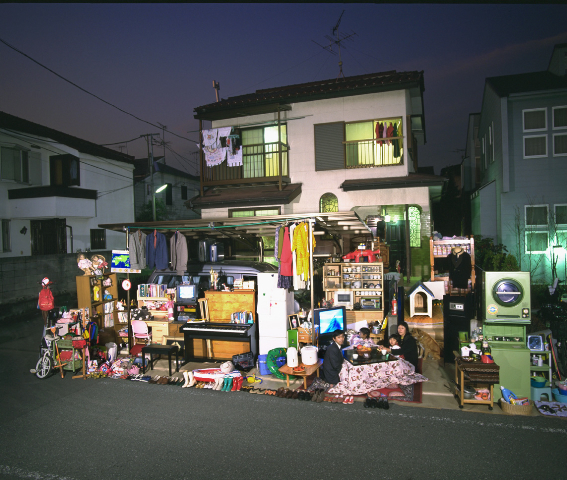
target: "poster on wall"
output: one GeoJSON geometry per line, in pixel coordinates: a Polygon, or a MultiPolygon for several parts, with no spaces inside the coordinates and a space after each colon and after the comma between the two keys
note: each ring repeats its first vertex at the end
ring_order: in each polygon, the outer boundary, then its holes
{"type": "Polygon", "coordinates": [[[130,259],[128,250],[112,250],[111,272],[116,273],[141,273],[141,270],[135,269],[130,268],[130,259]]]}

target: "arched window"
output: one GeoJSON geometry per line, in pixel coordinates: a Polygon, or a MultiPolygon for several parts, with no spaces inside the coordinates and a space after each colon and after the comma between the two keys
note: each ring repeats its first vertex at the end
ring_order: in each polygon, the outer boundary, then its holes
{"type": "Polygon", "coordinates": [[[338,212],[338,199],[334,194],[330,193],[326,193],[320,197],[320,213],[338,212]]]}

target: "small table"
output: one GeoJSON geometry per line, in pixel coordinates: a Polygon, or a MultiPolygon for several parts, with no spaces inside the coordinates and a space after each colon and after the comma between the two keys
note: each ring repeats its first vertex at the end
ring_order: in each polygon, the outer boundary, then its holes
{"type": "Polygon", "coordinates": [[[463,408],[464,404],[481,404],[488,405],[488,410],[493,410],[494,398],[494,384],[499,383],[499,367],[496,363],[486,364],[479,361],[466,362],[459,355],[455,359],[455,382],[459,390],[459,394],[456,394],[459,404],[459,408],[463,408]],[[477,383],[489,385],[490,398],[487,400],[465,399],[464,394],[465,381],[469,383],[477,383]]]}
{"type": "Polygon", "coordinates": [[[165,345],[151,344],[143,347],[141,352],[142,356],[143,374],[146,370],[145,363],[145,354],[148,353],[150,354],[150,367],[153,371],[153,355],[155,354],[159,355],[160,358],[162,354],[168,353],[169,372],[169,376],[173,375],[172,374],[171,361],[171,356],[173,352],[175,352],[176,366],[176,372],[180,371],[179,370],[178,359],[178,350],[179,350],[177,345],[165,345]]]}
{"type": "Polygon", "coordinates": [[[359,352],[356,348],[352,349],[346,349],[342,351],[343,357],[347,360],[354,366],[365,365],[369,364],[380,363],[397,360],[397,356],[389,354],[382,355],[381,351],[382,349],[378,347],[371,347],[371,352],[364,352],[368,355],[366,357],[363,352],[359,352]],[[353,354],[358,354],[357,359],[353,358],[353,354]]]}
{"type": "Polygon", "coordinates": [[[286,375],[287,388],[289,386],[289,376],[292,375],[302,377],[305,390],[307,387],[307,377],[311,375],[315,372],[319,378],[319,369],[323,363],[323,359],[318,359],[317,363],[313,365],[306,366],[301,363],[298,365],[304,367],[304,371],[300,372],[296,372],[293,367],[285,365],[279,368],[280,372],[286,375]]]}

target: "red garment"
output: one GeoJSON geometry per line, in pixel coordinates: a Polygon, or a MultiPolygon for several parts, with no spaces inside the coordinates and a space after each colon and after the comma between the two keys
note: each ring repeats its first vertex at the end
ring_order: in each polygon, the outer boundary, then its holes
{"type": "MultiPolygon", "coordinates": [[[[387,129],[386,136],[389,137],[393,137],[394,128],[391,122],[390,121],[390,125],[387,129]]],[[[391,141],[389,140],[387,140],[387,144],[390,145],[391,143],[391,141]]]]}
{"type": "Polygon", "coordinates": [[[280,262],[280,275],[285,276],[293,276],[293,269],[292,264],[293,260],[289,233],[289,229],[286,225],[284,232],[283,239],[282,252],[280,262]]]}
{"type": "Polygon", "coordinates": [[[376,141],[377,144],[381,145],[384,143],[380,140],[377,139],[384,137],[383,136],[383,132],[384,128],[382,122],[381,124],[380,122],[376,124],[375,131],[377,140],[376,141]]]}

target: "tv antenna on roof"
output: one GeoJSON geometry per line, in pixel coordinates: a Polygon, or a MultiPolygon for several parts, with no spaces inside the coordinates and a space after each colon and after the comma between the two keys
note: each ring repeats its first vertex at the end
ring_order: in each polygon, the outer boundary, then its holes
{"type": "Polygon", "coordinates": [[[339,27],[340,23],[345,10],[343,10],[335,26],[331,30],[333,36],[325,35],[325,39],[329,40],[329,45],[325,46],[318,43],[313,40],[312,41],[325,50],[336,56],[338,54],[333,49],[333,45],[336,45],[338,49],[339,63],[339,73],[337,77],[337,82],[340,76],[345,77],[343,72],[341,54],[341,45],[346,48],[342,43],[347,40],[352,41],[352,37],[357,35],[353,30],[350,34],[339,33],[339,27]]]}

